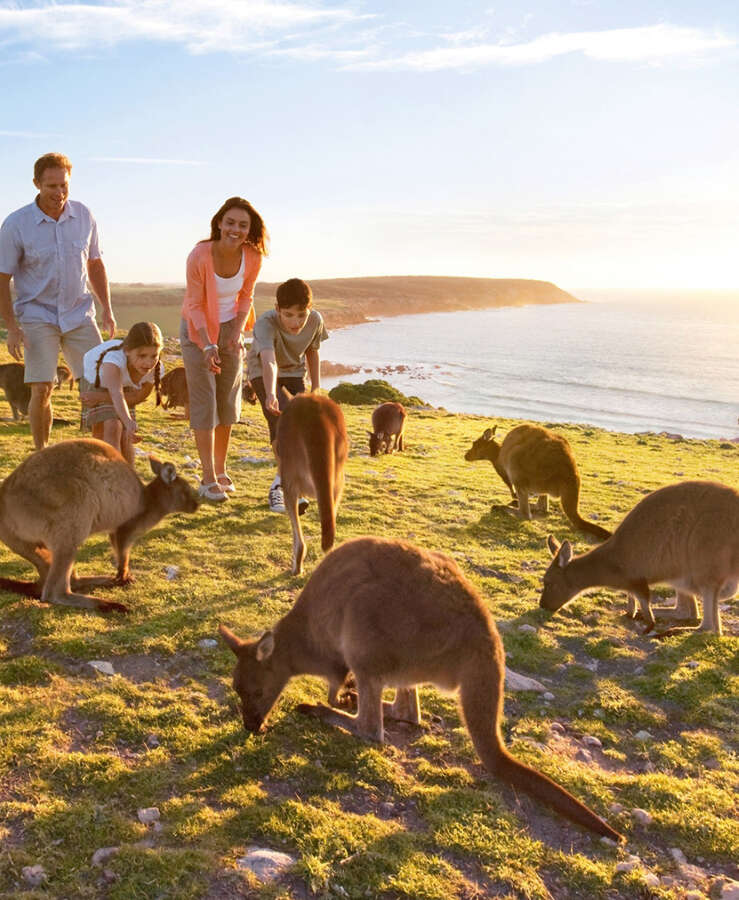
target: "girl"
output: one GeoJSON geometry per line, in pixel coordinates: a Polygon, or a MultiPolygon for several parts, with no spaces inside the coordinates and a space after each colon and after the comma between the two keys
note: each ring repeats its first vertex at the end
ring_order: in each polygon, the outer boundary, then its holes
{"type": "Polygon", "coordinates": [[[198,243],[188,257],[180,339],[190,401],[190,421],[202,467],[200,496],[212,502],[223,502],[236,487],[225,470],[231,428],[240,418],[243,355],[242,332],[252,327],[254,321],[253,300],[254,286],[264,257],[267,253],[268,234],[262,218],[249,202],[239,197],[232,197],[225,202],[212,218],[210,239],[198,243]]]}
{"type": "Polygon", "coordinates": [[[154,322],[142,322],[134,324],[125,338],[108,340],[88,351],[83,357],[83,376],[80,381],[80,391],[83,408],[82,417],[83,427],[91,428],[93,436],[102,439],[120,451],[131,465],[134,459],[133,444],[139,442],[134,407],[146,399],[154,388],[156,392],[156,406],[161,403],[160,382],[164,369],[159,359],[163,343],[161,331],[154,322]]]}

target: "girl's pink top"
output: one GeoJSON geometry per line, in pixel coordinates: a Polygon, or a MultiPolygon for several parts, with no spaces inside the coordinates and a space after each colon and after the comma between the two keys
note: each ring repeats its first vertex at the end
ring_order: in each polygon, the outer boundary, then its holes
{"type": "MultiPolygon", "coordinates": [[[[188,256],[186,268],[186,286],[182,310],[182,314],[188,325],[188,335],[191,341],[201,347],[201,339],[198,330],[204,327],[207,331],[209,343],[217,343],[220,324],[220,314],[213,259],[211,249],[213,241],[203,241],[196,245],[188,256]]],[[[253,305],[254,286],[261,267],[262,255],[252,247],[244,244],[244,275],[242,287],[237,295],[234,310],[234,317],[240,312],[246,312],[248,316],[243,330],[251,330],[255,321],[253,305]]]]}

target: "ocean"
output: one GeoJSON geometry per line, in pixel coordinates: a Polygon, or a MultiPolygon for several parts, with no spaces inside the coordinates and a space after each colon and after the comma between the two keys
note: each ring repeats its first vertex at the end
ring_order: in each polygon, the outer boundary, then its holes
{"type": "Polygon", "coordinates": [[[370,378],[384,378],[405,394],[418,396],[426,402],[453,411],[545,422],[589,424],[620,432],[665,431],[695,438],[733,438],[739,434],[739,306],[736,297],[701,295],[695,299],[629,300],[518,307],[400,316],[334,331],[322,346],[322,359],[363,368],[360,372],[321,380],[328,389],[340,381],[360,382],[370,378]],[[405,365],[405,371],[386,370],[405,365]]]}

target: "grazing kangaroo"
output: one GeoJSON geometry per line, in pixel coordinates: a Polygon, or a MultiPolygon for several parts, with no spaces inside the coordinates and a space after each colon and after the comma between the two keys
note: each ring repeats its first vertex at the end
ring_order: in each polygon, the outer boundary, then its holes
{"type": "Polygon", "coordinates": [[[0,578],[0,588],[40,598],[45,602],[96,610],[105,613],[115,611],[127,612],[127,606],[74,592],[85,587],[129,583],[132,579],[129,568],[130,549],[135,540],[171,512],[194,512],[198,506],[197,496],[191,486],[177,474],[174,465],[150,457],[151,467],[157,477],[145,486],[119,452],[106,443],[95,439],[73,439],[49,446],[30,455],[0,485],[0,539],[12,550],[33,564],[40,575],[37,583],[0,578]],[[117,577],[76,578],[73,566],[78,549],[88,536],[98,532],[109,532],[117,563],[117,577]]]}
{"type": "MultiPolygon", "coordinates": [[[[686,481],[659,489],[646,496],[627,515],[609,540],[578,557],[574,557],[568,540],[559,545],[550,534],[548,544],[554,558],[545,574],[540,606],[554,612],[580,593],[592,587],[606,587],[624,590],[637,598],[642,616],[647,623],[646,634],[654,628],[655,620],[650,604],[650,584],[668,583],[678,591],[677,608],[654,610],[673,615],[697,613],[695,597],[700,596],[703,602],[703,619],[697,630],[722,633],[719,601],[733,597],[739,587],[739,491],[716,482],[686,481]]],[[[635,612],[634,603],[630,601],[629,613],[635,612]]],[[[670,629],[669,633],[684,629],[670,629]]]]}
{"type": "Polygon", "coordinates": [[[488,459],[512,493],[513,500],[517,501],[519,517],[530,520],[529,493],[539,493],[539,509],[546,513],[548,506],[548,495],[560,498],[563,511],[574,527],[603,540],[611,536],[610,531],[583,518],[579,512],[580,477],[570,445],[565,439],[540,426],[525,424],[513,427],[500,444],[493,439],[497,426],[486,429],[465,454],[466,461],[488,459]]]}
{"type": "Polygon", "coordinates": [[[75,380],[69,368],[65,365],[59,365],[56,370],[55,384],[54,388],[55,390],[60,389],[67,383],[71,392],[74,388],[75,380]]]}
{"type": "Polygon", "coordinates": [[[348,442],[344,417],[340,407],[330,398],[316,394],[300,394],[291,399],[284,408],[278,420],[275,447],[286,510],[290,518],[293,537],[292,575],[301,574],[305,552],[305,545],[297,506],[301,497],[308,496],[317,498],[321,524],[322,548],[325,552],[332,547],[335,539],[335,518],[343,489],[344,467],[348,452],[348,442]]]}
{"type": "Polygon", "coordinates": [[[404,428],[407,414],[402,404],[395,402],[385,402],[376,407],[372,414],[372,423],[373,431],[369,432],[369,448],[371,456],[375,456],[384,449],[384,454],[391,452],[390,443],[393,438],[393,450],[403,451],[404,447],[404,428]]]}
{"type": "Polygon", "coordinates": [[[24,383],[24,365],[20,363],[9,363],[0,365],[0,386],[4,390],[6,399],[12,410],[13,419],[17,421],[28,414],[28,408],[31,397],[31,386],[24,383]]]}
{"type": "Polygon", "coordinates": [[[165,409],[171,409],[182,406],[184,409],[185,418],[189,418],[189,395],[185,370],[183,366],[179,366],[167,372],[162,378],[160,384],[160,388],[162,399],[162,407],[165,409]]]}
{"type": "Polygon", "coordinates": [[[504,686],[504,652],[494,621],[476,592],[452,559],[405,542],[368,537],[348,541],[328,555],[318,566],[290,611],[259,639],[244,642],[221,624],[220,632],[237,657],[233,685],[240,698],[244,728],[258,732],[289,679],[302,673],[326,677],[330,707],[303,705],[298,709],[344,728],[363,738],[380,742],[384,739],[383,716],[420,724],[417,685],[428,681],[448,691],[459,689],[462,709],[473,744],[488,771],[526,792],[581,825],[617,841],[621,836],[599,817],[549,778],[512,757],[504,746],[501,730],[504,686]],[[356,681],[358,709],[356,716],[337,709],[351,671],[356,681]],[[396,687],[394,703],[382,703],[383,688],[396,687]]]}

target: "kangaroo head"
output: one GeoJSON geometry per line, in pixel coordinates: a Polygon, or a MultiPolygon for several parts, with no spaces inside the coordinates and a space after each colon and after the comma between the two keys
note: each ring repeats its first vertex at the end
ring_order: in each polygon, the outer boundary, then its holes
{"type": "Polygon", "coordinates": [[[383,447],[386,442],[386,440],[384,432],[369,432],[369,448],[371,456],[376,456],[383,447]]]}
{"type": "Polygon", "coordinates": [[[199,500],[197,494],[186,480],[179,476],[173,463],[164,463],[154,456],[150,456],[150,464],[153,472],[157,476],[151,486],[166,508],[167,512],[193,512],[199,507],[199,500]]]}
{"type": "Polygon", "coordinates": [[[553,536],[549,534],[547,543],[553,559],[544,575],[543,582],[543,588],[540,598],[539,604],[541,608],[553,611],[558,610],[578,593],[571,585],[567,569],[572,559],[572,546],[567,539],[560,545],[553,536]]]}
{"type": "Polygon", "coordinates": [[[224,625],[219,625],[219,631],[224,640],[238,658],[233,675],[233,687],[240,699],[244,727],[248,732],[256,733],[262,730],[265,720],[281,693],[289,678],[289,674],[274,653],[275,645],[275,637],[273,632],[267,631],[260,638],[249,641],[240,639],[224,625]]]}
{"type": "Polygon", "coordinates": [[[465,460],[470,461],[485,459],[492,460],[496,459],[500,450],[500,445],[493,439],[498,426],[493,426],[493,428],[489,428],[484,431],[480,438],[474,441],[472,445],[465,454],[465,460]]]}

